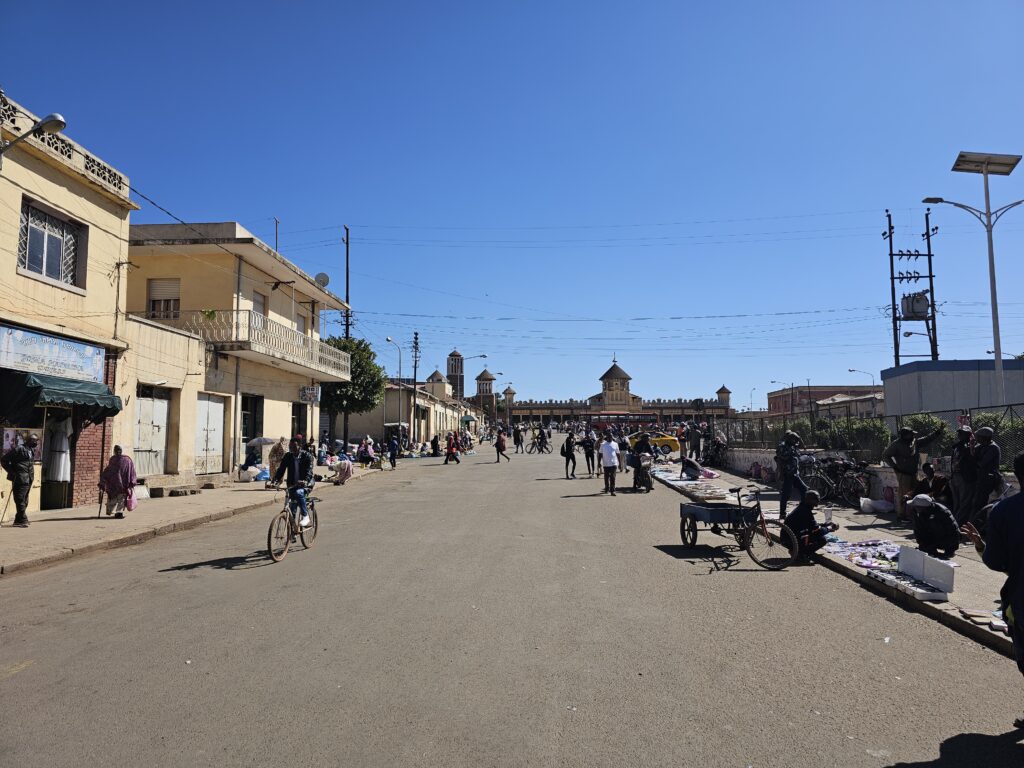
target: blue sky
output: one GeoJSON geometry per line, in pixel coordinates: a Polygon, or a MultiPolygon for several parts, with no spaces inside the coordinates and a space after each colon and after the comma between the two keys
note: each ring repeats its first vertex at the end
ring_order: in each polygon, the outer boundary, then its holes
{"type": "MultiPolygon", "coordinates": [[[[898,247],[920,248],[925,195],[983,205],[980,177],[949,172],[959,149],[1021,154],[1023,146],[1021,3],[762,3],[590,2],[78,3],[18,4],[5,12],[8,35],[0,52],[0,86],[36,113],[64,112],[68,135],[129,175],[134,186],[182,218],[197,221],[236,220],[272,244],[277,215],[283,253],[311,272],[326,271],[343,291],[341,223],[352,226],[352,296],[358,332],[374,343],[390,372],[397,369],[396,351],[382,339],[422,335],[424,376],[455,346],[466,355],[488,353],[488,366],[524,398],[589,397],[614,353],[633,378],[633,391],[648,397],[708,397],[724,382],[734,393],[734,405],[763,405],[771,380],[870,383],[847,368],[877,372],[892,363],[884,208],[894,211],[898,247]]],[[[942,206],[934,214],[941,357],[982,358],[992,345],[984,230],[965,213],[942,206]]],[[[995,230],[1004,350],[1023,353],[1024,208],[1008,213],[995,230]]],[[[991,184],[994,206],[1024,197],[1023,170],[991,184]]],[[[167,221],[162,213],[144,204],[136,223],[167,221]]],[[[912,337],[903,352],[925,353],[924,338],[912,337]]]]}

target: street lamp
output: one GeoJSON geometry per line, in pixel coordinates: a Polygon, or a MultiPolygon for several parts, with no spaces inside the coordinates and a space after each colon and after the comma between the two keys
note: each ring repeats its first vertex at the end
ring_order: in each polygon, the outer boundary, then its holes
{"type": "MultiPolygon", "coordinates": [[[[1015,355],[1008,353],[1003,352],[1002,355],[1010,359],[1017,359],[1015,355]]],[[[986,350],[987,355],[988,354],[995,354],[994,350],[986,350]]]]}
{"type": "MultiPolygon", "coordinates": [[[[51,113],[37,122],[27,131],[11,141],[4,141],[0,137],[0,168],[2,168],[3,155],[14,146],[32,136],[43,134],[51,134],[60,132],[66,128],[66,120],[58,113],[51,113]]],[[[6,102],[2,91],[0,91],[0,101],[6,102]]]]}
{"type": "Polygon", "coordinates": [[[752,407],[752,396],[754,392],[756,389],[756,387],[753,387],[750,391],[748,410],[752,412],[753,408],[752,407]]]}
{"type": "Polygon", "coordinates": [[[1021,155],[1010,155],[964,152],[960,152],[952,168],[953,172],[979,173],[983,176],[985,207],[983,211],[968,205],[935,197],[924,198],[922,202],[926,204],[948,204],[966,211],[978,219],[986,231],[987,239],[990,285],[990,294],[995,360],[996,396],[998,405],[1005,405],[1005,385],[1004,381],[998,311],[993,236],[992,231],[994,226],[1005,212],[1024,203],[1024,199],[1005,205],[994,211],[991,210],[989,188],[989,174],[1007,176],[1011,174],[1021,159],[1021,155]]]}
{"type": "Polygon", "coordinates": [[[909,331],[903,331],[903,335],[906,339],[914,335],[920,335],[925,336],[930,338],[929,334],[925,333],[909,331]]]}
{"type": "Polygon", "coordinates": [[[873,373],[867,372],[857,369],[850,368],[847,372],[856,372],[861,373],[865,375],[870,375],[872,382],[872,387],[876,386],[875,385],[875,378],[873,373]]]}
{"type": "MultiPolygon", "coordinates": [[[[400,446],[402,442],[402,400],[404,394],[402,380],[402,353],[400,345],[387,335],[386,341],[395,345],[398,350],[399,360],[399,396],[398,419],[398,437],[400,446]]],[[[386,409],[386,394],[385,396],[385,411],[386,409]]]]}

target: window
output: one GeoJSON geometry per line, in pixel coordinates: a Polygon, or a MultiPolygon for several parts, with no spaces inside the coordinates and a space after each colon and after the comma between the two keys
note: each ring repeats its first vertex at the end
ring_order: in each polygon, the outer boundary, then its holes
{"type": "Polygon", "coordinates": [[[301,315],[296,315],[296,329],[300,334],[305,335],[307,331],[307,321],[305,316],[300,314],[301,315]]]}
{"type": "Polygon", "coordinates": [[[266,296],[257,292],[253,292],[253,304],[252,311],[257,314],[266,316],[266,312],[267,300],[266,296]]]}
{"type": "Polygon", "coordinates": [[[18,266],[27,271],[64,284],[77,286],[79,281],[79,255],[84,253],[82,246],[83,226],[51,215],[24,201],[22,208],[19,236],[18,266]]]}
{"type": "Polygon", "coordinates": [[[147,280],[148,306],[147,318],[162,320],[171,319],[178,319],[180,314],[180,278],[160,278],[147,280]]]}

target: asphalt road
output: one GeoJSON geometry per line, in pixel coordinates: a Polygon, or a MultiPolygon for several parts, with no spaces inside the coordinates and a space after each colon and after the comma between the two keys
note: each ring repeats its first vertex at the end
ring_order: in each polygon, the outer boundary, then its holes
{"type": "Polygon", "coordinates": [[[597,479],[563,480],[560,456],[513,456],[513,463],[495,466],[489,449],[452,467],[433,460],[406,461],[397,472],[322,492],[322,531],[316,546],[272,565],[263,552],[269,514],[253,513],[0,581],[0,765],[7,766],[710,766],[1022,766],[1024,753],[1009,725],[1024,709],[1024,683],[1012,662],[917,614],[908,613],[831,572],[811,565],[773,574],[707,545],[729,543],[701,532],[697,550],[683,550],[678,539],[678,495],[658,485],[652,494],[603,497],[597,479]]]}

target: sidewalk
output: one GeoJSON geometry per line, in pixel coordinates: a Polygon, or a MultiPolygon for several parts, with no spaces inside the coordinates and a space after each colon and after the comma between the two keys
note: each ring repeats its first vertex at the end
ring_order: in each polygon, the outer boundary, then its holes
{"type": "MultiPolygon", "coordinates": [[[[281,493],[265,489],[263,482],[235,483],[229,487],[204,490],[196,495],[139,500],[138,509],[119,520],[106,516],[105,511],[97,518],[98,503],[88,506],[38,512],[29,515],[30,528],[20,529],[11,527],[13,515],[0,526],[0,576],[105,549],[135,544],[157,536],[196,527],[205,523],[260,509],[268,509],[283,502],[281,493]]],[[[356,465],[353,477],[345,484],[383,473],[379,470],[365,470],[356,465]]],[[[333,486],[322,482],[315,490],[318,495],[335,492],[333,486]]],[[[318,473],[323,475],[325,468],[318,467],[318,473]]]]}
{"type": "MultiPolygon", "coordinates": [[[[815,555],[816,561],[878,593],[906,608],[923,614],[1009,657],[1013,657],[1012,644],[1008,636],[972,622],[960,613],[960,608],[987,611],[997,610],[999,591],[1005,579],[1005,575],[989,570],[972,544],[961,546],[951,562],[956,563],[954,589],[947,602],[929,602],[916,599],[869,576],[868,569],[857,566],[845,558],[822,551],[815,555]]],[[[875,539],[889,540],[896,544],[917,548],[909,524],[895,524],[893,515],[878,516],[843,507],[833,507],[833,521],[839,525],[836,535],[843,540],[854,543],[875,539]]],[[[766,516],[777,517],[779,493],[775,488],[719,470],[721,477],[704,481],[723,489],[753,485],[763,490],[762,503],[766,516]]],[[[661,482],[684,496],[689,496],[686,489],[668,483],[659,476],[661,482]]],[[[823,520],[822,507],[815,514],[819,521],[823,520]]],[[[795,497],[790,504],[791,509],[796,503],[795,497]]]]}

